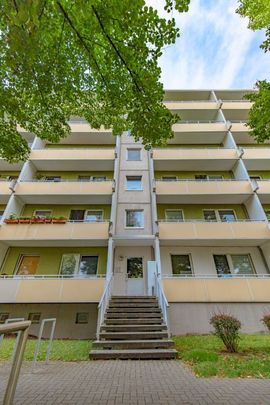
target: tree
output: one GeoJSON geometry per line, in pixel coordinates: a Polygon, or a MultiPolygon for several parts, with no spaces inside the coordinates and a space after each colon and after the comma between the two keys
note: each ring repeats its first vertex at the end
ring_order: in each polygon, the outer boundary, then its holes
{"type": "MultiPolygon", "coordinates": [[[[250,101],[254,102],[249,114],[248,126],[252,129],[251,134],[258,142],[263,142],[270,139],[270,83],[266,80],[260,80],[256,82],[255,87],[257,91],[246,96],[250,101]]],[[[249,27],[253,30],[262,29],[266,29],[265,34],[265,41],[261,44],[261,48],[266,52],[270,52],[270,4],[269,0],[239,0],[240,5],[237,11],[241,16],[249,18],[249,27]]]]}
{"type": "Polygon", "coordinates": [[[84,117],[93,128],[112,128],[115,135],[129,129],[136,140],[141,139],[146,147],[163,144],[173,135],[171,127],[177,118],[163,105],[163,87],[159,81],[161,72],[157,62],[165,45],[173,44],[179,35],[179,31],[170,15],[175,10],[182,12],[188,11],[189,0],[164,0],[164,8],[169,13],[167,19],[161,18],[153,7],[147,6],[143,0],[1,0],[0,8],[0,155],[10,162],[26,158],[29,152],[27,144],[17,130],[17,124],[45,140],[56,142],[70,133],[70,128],[67,122],[72,115],[84,117]]]}

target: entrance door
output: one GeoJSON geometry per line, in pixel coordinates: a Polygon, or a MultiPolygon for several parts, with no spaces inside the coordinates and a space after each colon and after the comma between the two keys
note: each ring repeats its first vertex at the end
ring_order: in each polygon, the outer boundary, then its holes
{"type": "Polygon", "coordinates": [[[36,274],[36,272],[40,257],[38,256],[32,256],[28,255],[24,256],[24,254],[21,258],[17,271],[16,275],[31,275],[36,274]]]}
{"type": "Polygon", "coordinates": [[[144,293],[144,279],[143,258],[141,257],[130,257],[132,258],[127,258],[126,276],[127,284],[127,295],[143,295],[144,293]]]}

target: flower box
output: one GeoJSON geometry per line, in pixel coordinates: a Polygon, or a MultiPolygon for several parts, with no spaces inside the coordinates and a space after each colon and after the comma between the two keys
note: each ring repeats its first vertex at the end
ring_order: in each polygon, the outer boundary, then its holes
{"type": "Polygon", "coordinates": [[[52,222],[54,224],[64,224],[68,221],[65,219],[54,219],[53,217],[52,222]]]}
{"type": "Polygon", "coordinates": [[[29,218],[19,218],[19,223],[28,224],[30,223],[31,219],[29,218]]]}
{"type": "Polygon", "coordinates": [[[8,224],[18,224],[19,220],[17,219],[5,219],[4,222],[8,224]]]}

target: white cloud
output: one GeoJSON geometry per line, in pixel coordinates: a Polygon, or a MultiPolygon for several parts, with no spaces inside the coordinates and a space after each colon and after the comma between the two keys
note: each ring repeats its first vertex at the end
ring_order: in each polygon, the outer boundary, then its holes
{"type": "MultiPolygon", "coordinates": [[[[237,0],[191,0],[190,11],[183,14],[175,13],[174,16],[181,31],[181,36],[176,44],[164,49],[164,54],[160,60],[160,65],[162,69],[162,80],[165,88],[209,88],[252,87],[256,80],[270,77],[270,55],[265,55],[258,45],[264,40],[261,32],[253,32],[247,28],[247,20],[240,17],[235,11],[237,7],[237,0]]],[[[163,7],[164,1],[160,0],[149,0],[149,2],[163,14],[163,7]]]]}

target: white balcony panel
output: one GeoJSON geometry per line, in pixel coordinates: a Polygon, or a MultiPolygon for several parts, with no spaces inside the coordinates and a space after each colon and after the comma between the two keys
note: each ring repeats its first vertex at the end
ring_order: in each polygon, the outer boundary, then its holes
{"type": "Polygon", "coordinates": [[[269,170],[270,168],[270,144],[269,147],[261,147],[247,148],[243,148],[244,152],[243,157],[242,155],[245,164],[248,170],[269,170]]]}

